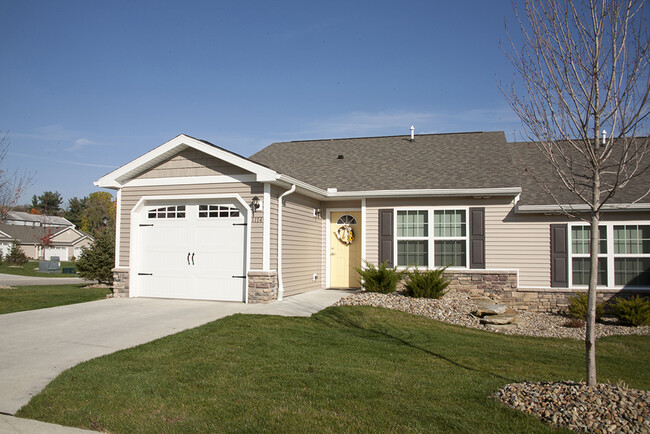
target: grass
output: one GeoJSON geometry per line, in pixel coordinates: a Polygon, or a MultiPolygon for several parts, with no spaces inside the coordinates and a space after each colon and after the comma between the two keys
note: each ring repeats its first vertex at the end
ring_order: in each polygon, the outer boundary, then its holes
{"type": "MultiPolygon", "coordinates": [[[[0,273],[34,277],[74,277],[77,275],[75,274],[51,273],[44,273],[38,272],[39,265],[39,261],[31,260],[21,267],[11,266],[6,262],[0,263],[0,273]]],[[[75,268],[75,273],[76,273],[76,266],[74,262],[68,261],[61,261],[61,270],[64,268],[75,268]]]]}
{"type": "Polygon", "coordinates": [[[103,299],[110,291],[110,289],[104,288],[83,288],[83,285],[41,285],[39,286],[23,286],[12,289],[0,289],[0,314],[31,310],[85,302],[103,299]]]}
{"type": "MultiPolygon", "coordinates": [[[[584,376],[583,343],[578,341],[502,335],[454,326],[400,312],[377,308],[344,306],[329,308],[309,318],[236,315],[142,345],[85,362],[61,374],[16,414],[21,417],[110,432],[336,432],[392,432],[415,431],[440,432],[553,432],[534,417],[506,408],[488,397],[504,384],[523,381],[581,380],[584,376]]],[[[650,386],[650,370],[645,368],[650,356],[650,338],[646,336],[626,336],[598,340],[599,381],[623,381],[631,387],[646,389],[650,386]]]]}

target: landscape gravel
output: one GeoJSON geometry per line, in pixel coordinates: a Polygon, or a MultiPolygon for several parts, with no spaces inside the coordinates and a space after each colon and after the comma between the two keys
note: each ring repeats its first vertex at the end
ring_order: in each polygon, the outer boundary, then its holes
{"type": "MultiPolygon", "coordinates": [[[[537,383],[529,382],[508,384],[497,391],[493,397],[510,407],[538,417],[543,421],[557,427],[563,427],[580,432],[607,433],[639,433],[650,434],[650,392],[628,388],[624,385],[599,384],[590,388],[584,383],[562,381],[549,383],[537,383]]],[[[439,299],[411,298],[400,292],[386,294],[359,292],[338,301],[335,305],[364,305],[388,308],[426,317],[452,324],[501,333],[544,337],[584,339],[585,327],[573,328],[564,326],[568,317],[558,314],[525,311],[517,313],[517,320],[514,326],[497,329],[480,324],[478,317],[473,314],[480,305],[479,301],[468,294],[451,290],[439,299]]],[[[630,327],[618,325],[614,318],[606,318],[596,325],[596,337],[636,334],[650,336],[650,326],[630,327]]]]}
{"type": "MultiPolygon", "coordinates": [[[[514,334],[540,337],[569,338],[581,340],[585,338],[585,327],[572,328],[563,326],[569,319],[565,315],[526,311],[517,312],[517,318],[515,326],[498,329],[494,327],[487,327],[479,322],[479,318],[473,314],[479,306],[478,300],[472,298],[466,293],[450,290],[440,299],[413,298],[405,295],[401,292],[386,294],[367,292],[358,292],[338,301],[335,305],[364,305],[388,308],[426,317],[452,324],[507,334],[514,334]]],[[[603,318],[602,322],[596,324],[596,338],[614,335],[650,335],[650,326],[631,327],[618,325],[614,318],[603,318]]]]}

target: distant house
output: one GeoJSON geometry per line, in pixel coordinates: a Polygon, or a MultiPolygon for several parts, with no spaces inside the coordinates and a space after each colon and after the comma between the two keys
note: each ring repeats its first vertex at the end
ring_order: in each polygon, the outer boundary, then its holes
{"type": "MultiPolygon", "coordinates": [[[[227,300],[248,302],[265,301],[320,288],[344,288],[361,286],[354,268],[365,263],[432,268],[445,266],[455,289],[495,294],[514,306],[551,310],[566,304],[567,296],[587,289],[589,227],[586,221],[565,216],[563,209],[582,216],[587,209],[574,197],[564,193],[551,168],[532,144],[507,142],[504,132],[467,133],[337,139],[274,143],[247,158],[199,139],[181,135],[97,180],[96,186],[117,189],[117,216],[115,292],[127,296],[227,300]],[[522,161],[535,168],[556,196],[549,195],[524,168],[522,161]]],[[[647,293],[650,289],[650,198],[634,202],[650,186],[650,172],[646,172],[618,191],[606,207],[601,226],[599,293],[608,297],[621,291],[647,293]]]]}
{"type": "Polygon", "coordinates": [[[62,217],[54,216],[38,215],[22,212],[9,212],[5,220],[0,226],[0,250],[4,257],[8,254],[14,241],[18,241],[26,255],[33,259],[49,259],[55,255],[62,260],[69,260],[80,255],[82,247],[89,247],[93,240],[91,236],[75,228],[74,224],[62,217]]]}
{"type": "Polygon", "coordinates": [[[68,220],[62,217],[27,213],[27,212],[10,211],[5,218],[4,224],[24,226],[41,227],[57,227],[61,228],[66,227],[74,227],[75,225],[68,220]]]}

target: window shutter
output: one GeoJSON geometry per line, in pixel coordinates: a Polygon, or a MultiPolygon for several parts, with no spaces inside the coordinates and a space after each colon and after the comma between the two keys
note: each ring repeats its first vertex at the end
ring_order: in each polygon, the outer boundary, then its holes
{"type": "Polygon", "coordinates": [[[568,287],[568,249],[567,224],[551,224],[550,229],[551,265],[551,287],[568,287]]]}
{"type": "Polygon", "coordinates": [[[485,208],[469,208],[470,218],[469,217],[470,230],[470,269],[486,269],[485,252],[485,208]]]}
{"type": "Polygon", "coordinates": [[[379,209],[379,264],[388,261],[388,266],[393,268],[393,248],[394,244],[393,237],[393,209],[379,209]]]}

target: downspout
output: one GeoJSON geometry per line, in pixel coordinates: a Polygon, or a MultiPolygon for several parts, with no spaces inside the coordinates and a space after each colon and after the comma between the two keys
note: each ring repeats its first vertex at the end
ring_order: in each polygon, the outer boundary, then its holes
{"type": "Polygon", "coordinates": [[[277,260],[277,268],[278,290],[278,301],[282,301],[284,289],[283,285],[282,272],[282,217],[283,215],[282,210],[282,206],[283,198],[288,195],[293,193],[296,189],[296,185],[294,183],[291,188],[287,191],[280,195],[278,199],[278,231],[277,229],[278,236],[277,247],[278,245],[277,260]]]}

